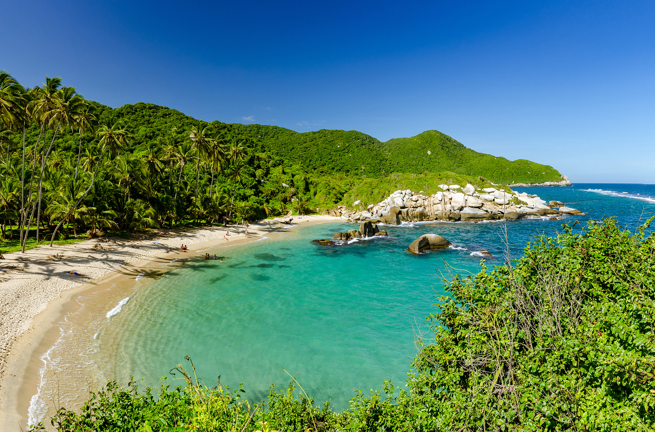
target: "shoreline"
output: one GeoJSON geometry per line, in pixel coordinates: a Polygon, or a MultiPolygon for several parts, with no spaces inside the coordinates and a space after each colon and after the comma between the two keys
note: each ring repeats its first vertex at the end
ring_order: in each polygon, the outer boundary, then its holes
{"type": "MultiPolygon", "coordinates": [[[[43,357],[60,338],[59,323],[80,304],[75,299],[103,290],[110,291],[136,285],[137,275],[146,272],[146,279],[152,279],[176,267],[167,265],[174,258],[191,258],[200,251],[255,242],[263,239],[265,235],[288,227],[277,218],[250,225],[247,238],[242,227],[220,227],[164,230],[166,235],[145,236],[140,240],[113,239],[110,243],[103,243],[97,238],[70,245],[37,248],[26,252],[8,254],[1,268],[13,267],[8,275],[10,279],[0,285],[4,301],[0,306],[2,313],[0,320],[0,430],[16,430],[27,425],[27,408],[38,389],[43,357]],[[88,276],[84,278],[70,275],[66,271],[75,271],[88,276]],[[182,253],[179,248],[182,243],[188,245],[188,252],[182,253]],[[230,242],[223,239],[226,230],[230,232],[230,242]],[[52,258],[57,253],[63,253],[63,259],[52,258]],[[98,249],[98,245],[109,249],[98,249]],[[174,250],[168,253],[169,246],[174,250]]],[[[334,222],[343,223],[343,219],[325,215],[294,217],[292,227],[281,232],[291,232],[295,227],[334,222]]]]}

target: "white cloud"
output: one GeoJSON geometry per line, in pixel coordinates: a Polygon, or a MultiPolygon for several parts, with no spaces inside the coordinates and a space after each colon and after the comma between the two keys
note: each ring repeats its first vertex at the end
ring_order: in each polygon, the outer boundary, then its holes
{"type": "Polygon", "coordinates": [[[255,115],[252,115],[248,116],[244,116],[241,118],[245,121],[253,122],[255,121],[254,116],[255,115]]]}

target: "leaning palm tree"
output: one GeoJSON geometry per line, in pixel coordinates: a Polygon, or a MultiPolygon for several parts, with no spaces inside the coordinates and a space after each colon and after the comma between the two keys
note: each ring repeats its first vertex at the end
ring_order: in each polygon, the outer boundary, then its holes
{"type": "Polygon", "coordinates": [[[108,152],[114,158],[118,152],[127,142],[129,135],[128,131],[121,126],[120,122],[116,122],[113,126],[106,125],[102,125],[95,134],[99,138],[99,142],[101,149],[101,154],[98,161],[90,183],[86,190],[78,199],[61,220],[53,232],[50,245],[52,247],[57,232],[79,205],[92,188],[97,174],[102,162],[104,155],[108,152]]]}
{"type": "Polygon", "coordinates": [[[36,241],[39,242],[39,232],[41,212],[41,200],[43,177],[43,172],[47,162],[48,158],[52,151],[56,136],[58,131],[76,124],[80,113],[87,105],[83,98],[77,94],[75,87],[63,87],[57,91],[52,101],[52,107],[48,113],[48,124],[54,128],[52,140],[48,150],[42,158],[37,197],[38,209],[36,223],[36,241]]]}

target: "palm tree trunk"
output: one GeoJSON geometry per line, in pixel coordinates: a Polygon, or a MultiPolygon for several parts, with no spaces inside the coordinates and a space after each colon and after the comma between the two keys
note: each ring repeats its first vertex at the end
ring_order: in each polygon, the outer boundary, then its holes
{"type": "Polygon", "coordinates": [[[76,184],[78,175],[78,171],[80,160],[81,155],[82,135],[82,131],[80,127],[79,132],[79,140],[78,151],[77,160],[73,185],[73,189],[75,192],[76,188],[76,184]]]}
{"type": "Polygon", "coordinates": [[[194,206],[194,210],[195,216],[194,214],[196,224],[198,223],[197,216],[197,211],[198,205],[197,201],[198,197],[199,175],[199,164],[200,166],[199,149],[197,152],[197,174],[195,192],[194,206]]]}
{"type": "Polygon", "coordinates": [[[210,198],[212,197],[213,185],[214,177],[214,173],[213,169],[214,165],[214,161],[212,161],[211,168],[211,180],[209,194],[210,198]]]}
{"type": "MultiPolygon", "coordinates": [[[[43,154],[39,178],[39,190],[37,195],[37,199],[33,202],[32,207],[32,211],[25,230],[26,233],[23,240],[22,251],[24,254],[26,245],[27,238],[37,205],[37,200],[39,204],[39,213],[40,211],[40,187],[42,183],[42,179],[46,161],[50,154],[54,144],[54,139],[56,136],[56,132],[60,125],[58,125],[53,136],[51,143],[44,155],[43,154]]],[[[38,220],[37,222],[37,243],[38,241],[38,220]]],[[[31,189],[32,181],[30,183],[30,196],[32,192],[31,189]]],[[[34,172],[32,175],[32,180],[34,177],[34,172]]],[[[34,161],[36,163],[36,156],[34,161]]]]}
{"type": "Polygon", "coordinates": [[[175,194],[174,199],[175,203],[178,193],[179,189],[179,185],[181,181],[182,173],[185,165],[183,162],[181,165],[180,172],[176,186],[175,194]]]}
{"type": "Polygon", "coordinates": [[[99,161],[93,174],[92,179],[90,184],[83,194],[78,200],[75,204],[61,220],[53,232],[51,239],[50,247],[52,247],[55,238],[58,231],[63,224],[72,213],[76,209],[92,188],[99,168],[101,164],[102,159],[105,153],[105,150],[103,150],[99,161]]]}
{"type": "Polygon", "coordinates": [[[38,207],[36,225],[36,239],[37,245],[39,240],[40,219],[41,213],[41,204],[43,177],[44,170],[46,162],[54,143],[60,124],[60,122],[54,132],[50,147],[42,162],[41,172],[40,174],[38,192],[37,197],[38,207]]]}

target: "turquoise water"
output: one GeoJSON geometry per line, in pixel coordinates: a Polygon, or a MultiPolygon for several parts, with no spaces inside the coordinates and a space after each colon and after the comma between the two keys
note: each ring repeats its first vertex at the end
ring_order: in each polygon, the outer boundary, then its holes
{"type": "MultiPolygon", "coordinates": [[[[444,292],[443,280],[455,274],[476,273],[480,267],[480,258],[470,254],[477,249],[485,249],[495,257],[486,261],[488,265],[502,264],[504,247],[503,223],[462,223],[420,224],[387,228],[390,236],[339,247],[322,247],[310,243],[311,239],[330,238],[337,231],[352,229],[354,225],[342,224],[318,225],[269,234],[264,241],[216,250],[225,262],[191,260],[136,292],[99,336],[101,364],[123,383],[132,375],[153,386],[188,354],[193,360],[199,375],[209,385],[215,385],[217,378],[233,387],[243,382],[247,397],[257,403],[265,397],[271,384],[286,386],[290,380],[283,368],[296,377],[305,390],[319,402],[330,400],[335,408],[344,409],[355,389],[381,389],[386,378],[402,385],[416,351],[414,341],[419,337],[432,338],[425,318],[437,309],[433,305],[444,292]],[[405,251],[410,242],[424,233],[438,233],[453,242],[456,248],[415,256],[405,251]]],[[[555,199],[586,212],[588,216],[566,217],[563,221],[525,220],[507,223],[511,255],[518,258],[526,244],[541,234],[556,235],[564,222],[616,216],[621,224],[631,229],[655,213],[655,187],[635,185],[578,185],[573,188],[516,188],[538,195],[547,200],[555,199]]]]}

